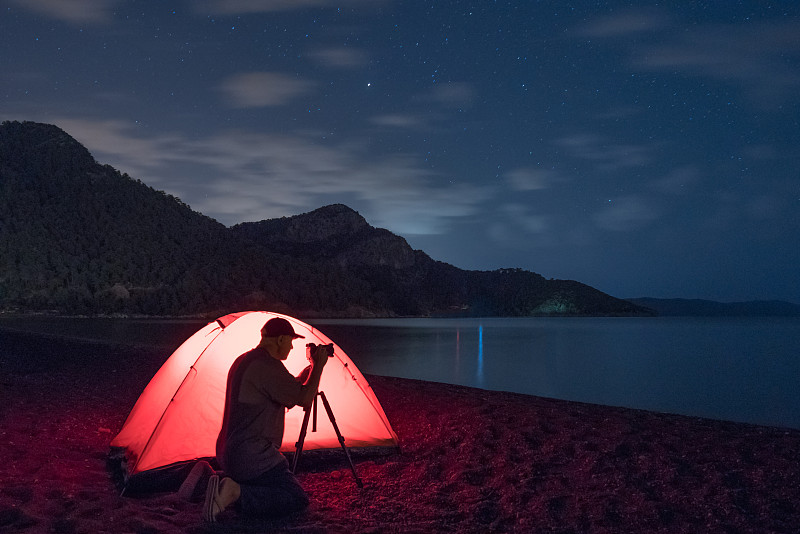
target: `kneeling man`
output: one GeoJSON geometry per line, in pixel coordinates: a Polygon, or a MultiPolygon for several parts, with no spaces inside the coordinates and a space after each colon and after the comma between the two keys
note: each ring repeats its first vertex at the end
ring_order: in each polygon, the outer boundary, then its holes
{"type": "Polygon", "coordinates": [[[288,461],[279,451],[283,439],[285,409],[297,405],[310,408],[317,393],[322,370],[329,356],[328,346],[311,346],[311,370],[301,373],[304,383],[289,373],[283,363],[290,353],[294,339],[301,338],[284,318],[272,318],[261,329],[262,340],[257,347],[238,357],[229,371],[223,422],[216,446],[216,457],[225,475],[221,480],[218,476],[212,476],[207,488],[203,511],[204,520],[214,522],[218,514],[234,503],[241,515],[276,516],[300,511],[308,506],[308,497],[289,468],[288,461]]]}

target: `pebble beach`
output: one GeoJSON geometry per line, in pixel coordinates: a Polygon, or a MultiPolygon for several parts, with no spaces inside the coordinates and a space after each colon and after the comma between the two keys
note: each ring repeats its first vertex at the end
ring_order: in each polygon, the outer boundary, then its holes
{"type": "Polygon", "coordinates": [[[303,455],[298,477],[312,501],[306,512],[278,520],[243,519],[226,510],[215,525],[203,524],[200,504],[169,492],[134,496],[120,495],[106,466],[110,442],[120,428],[141,391],[169,354],[153,346],[122,345],[0,329],[0,532],[113,533],[248,532],[337,533],[521,532],[527,533],[800,533],[800,430],[759,426],[588,404],[428,382],[368,375],[369,381],[400,439],[400,450],[382,453],[353,451],[354,464],[365,486],[358,488],[343,454],[303,455]]]}

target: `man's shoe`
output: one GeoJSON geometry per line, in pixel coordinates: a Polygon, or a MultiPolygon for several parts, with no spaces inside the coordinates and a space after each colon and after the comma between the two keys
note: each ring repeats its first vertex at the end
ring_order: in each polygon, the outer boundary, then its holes
{"type": "Polygon", "coordinates": [[[239,484],[228,476],[220,480],[219,476],[215,474],[210,477],[206,493],[203,509],[203,517],[206,522],[215,522],[218,514],[224,511],[226,507],[237,501],[241,494],[241,488],[239,484]]]}
{"type": "Polygon", "coordinates": [[[215,522],[217,516],[224,508],[219,505],[219,490],[220,480],[218,475],[212,475],[209,480],[206,492],[203,510],[203,519],[207,522],[215,522]]]}

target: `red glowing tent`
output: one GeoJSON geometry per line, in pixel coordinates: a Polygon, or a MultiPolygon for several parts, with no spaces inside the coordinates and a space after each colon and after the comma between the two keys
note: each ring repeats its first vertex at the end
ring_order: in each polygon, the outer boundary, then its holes
{"type": "MultiPolygon", "coordinates": [[[[214,458],[216,441],[221,425],[228,371],[235,358],[259,344],[261,328],[269,318],[281,317],[289,321],[297,333],[306,337],[297,342],[284,364],[296,376],[307,364],[305,343],[328,344],[333,342],[315,328],[292,317],[269,312],[258,311],[229,314],[210,323],[186,340],[168,359],[150,381],[138,399],[119,433],[111,442],[111,459],[121,473],[124,485],[151,489],[155,486],[174,484],[165,473],[172,473],[174,478],[196,459],[214,458]]],[[[336,421],[348,447],[397,447],[398,441],[381,406],[367,381],[344,351],[334,343],[335,356],[326,365],[320,384],[335,414],[336,421]]],[[[329,418],[319,416],[316,432],[307,432],[303,451],[341,447],[329,418]]],[[[299,435],[304,413],[300,406],[287,411],[282,451],[293,451],[299,435]]]]}

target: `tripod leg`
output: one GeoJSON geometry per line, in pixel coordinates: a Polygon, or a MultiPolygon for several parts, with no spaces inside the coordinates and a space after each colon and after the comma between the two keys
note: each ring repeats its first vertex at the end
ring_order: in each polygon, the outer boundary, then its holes
{"type": "Polygon", "coordinates": [[[357,474],[348,449],[345,444],[345,440],[340,431],[336,422],[331,408],[324,393],[320,391],[319,394],[323,402],[323,404],[337,436],[340,444],[347,458],[350,467],[358,487],[362,489],[363,483],[357,474]]]}
{"type": "MultiPolygon", "coordinates": [[[[292,464],[292,473],[295,474],[298,461],[302,451],[305,438],[307,431],[308,424],[312,409],[306,409],[305,412],[303,421],[298,439],[296,443],[296,449],[292,464]]],[[[314,402],[314,408],[316,405],[316,396],[314,402]]]]}
{"type": "Polygon", "coordinates": [[[312,432],[316,432],[317,430],[317,394],[314,398],[314,400],[312,406],[312,432]]]}

